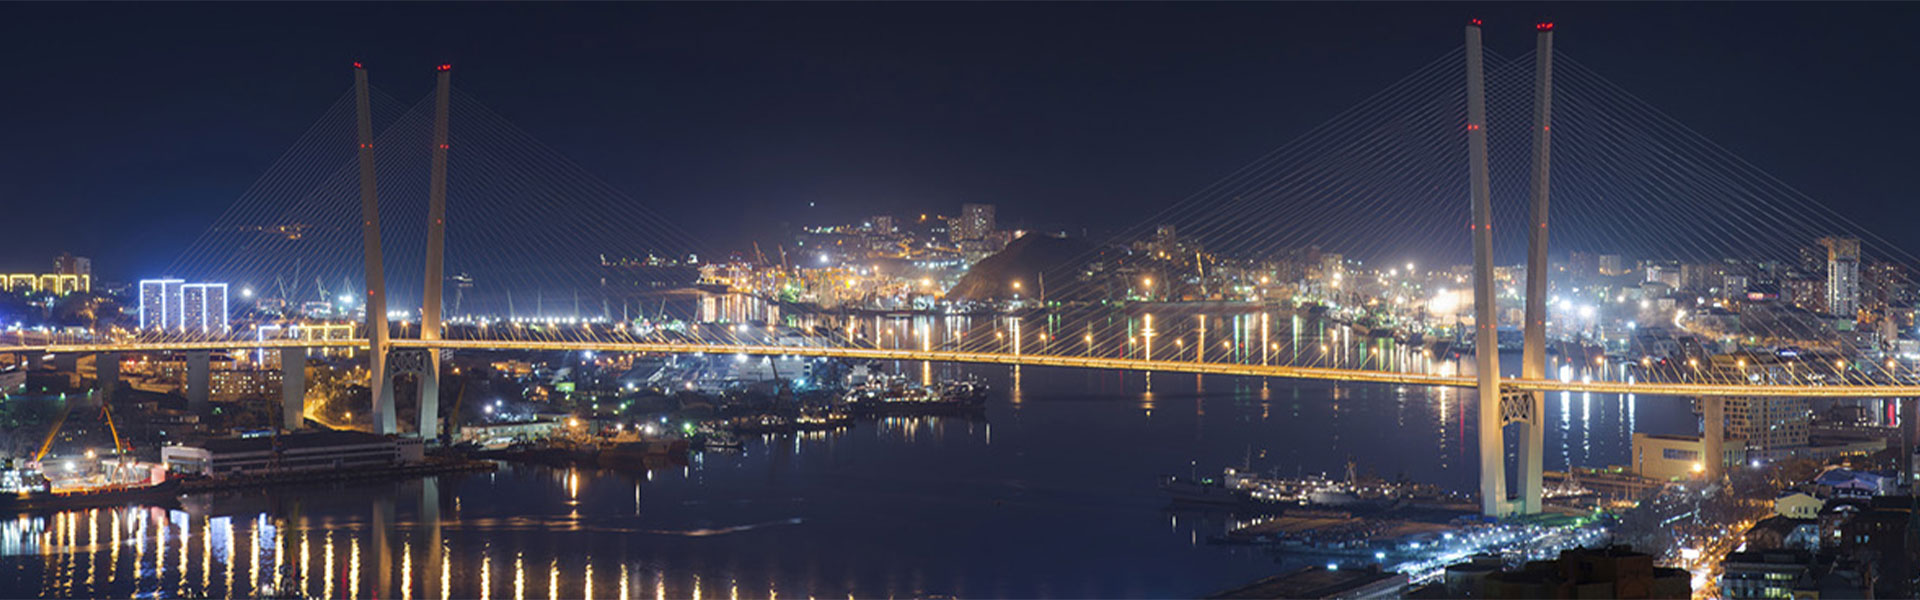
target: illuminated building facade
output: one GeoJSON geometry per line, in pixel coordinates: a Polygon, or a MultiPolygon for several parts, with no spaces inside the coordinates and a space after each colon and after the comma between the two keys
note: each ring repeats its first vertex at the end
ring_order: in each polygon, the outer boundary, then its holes
{"type": "Polygon", "coordinates": [[[182,285],[182,322],[185,329],[204,333],[211,332],[225,332],[228,327],[228,283],[197,283],[182,285]]]}
{"type": "Polygon", "coordinates": [[[91,283],[89,275],[53,273],[43,274],[10,274],[0,275],[0,291],[21,293],[40,292],[61,295],[90,292],[91,283]]]}
{"type": "Polygon", "coordinates": [[[91,291],[91,262],[88,258],[62,254],[53,260],[53,271],[49,273],[28,273],[0,274],[0,291],[19,293],[49,293],[57,295],[65,295],[73,293],[87,293],[91,291]]]}
{"type": "Polygon", "coordinates": [[[1828,248],[1827,281],[1827,307],[1829,313],[1841,316],[1851,316],[1857,313],[1860,287],[1860,241],[1856,238],[1825,238],[1821,241],[1828,248]]]}
{"type": "Polygon", "coordinates": [[[223,333],[229,328],[228,283],[189,283],[179,279],[150,279],[139,281],[139,328],[167,331],[181,331],[199,333],[223,333]]]}
{"type": "MultiPolygon", "coordinates": [[[[141,329],[151,329],[170,330],[178,327],[179,319],[169,319],[171,314],[168,291],[170,287],[184,284],[184,280],[155,279],[140,281],[138,286],[139,300],[139,325],[141,329]]],[[[172,304],[177,307],[177,302],[172,304]]]]}

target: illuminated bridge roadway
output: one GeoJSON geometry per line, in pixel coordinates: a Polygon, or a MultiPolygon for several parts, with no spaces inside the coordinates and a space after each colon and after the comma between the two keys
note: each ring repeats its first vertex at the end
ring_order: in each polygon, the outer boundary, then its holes
{"type": "MultiPolygon", "coordinates": [[[[1476,387],[1476,379],[1470,375],[1447,375],[1344,368],[1041,354],[820,346],[788,346],[685,342],[650,342],[607,340],[447,340],[390,339],[387,343],[394,348],[429,348],[449,350],[585,351],[690,354],[740,354],[760,356],[781,355],[881,360],[902,360],[976,364],[1042,366],[1148,372],[1189,373],[1407,385],[1476,387]]],[[[1790,385],[1689,382],[1640,382],[1502,378],[1500,388],[1515,391],[1555,391],[1707,397],[1762,396],[1877,398],[1920,396],[1920,385],[1904,384],[1790,385]]],[[[158,352],[303,348],[367,349],[366,339],[340,339],[332,340],[228,340],[103,343],[56,343],[0,346],[0,352],[43,354],[122,352],[158,352]]]]}

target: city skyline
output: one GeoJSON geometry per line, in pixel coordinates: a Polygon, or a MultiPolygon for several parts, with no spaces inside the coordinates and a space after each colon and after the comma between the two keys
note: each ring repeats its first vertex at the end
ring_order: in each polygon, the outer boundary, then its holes
{"type": "MultiPolygon", "coordinates": [[[[1339,6],[1246,5],[1185,8],[1096,6],[1079,13],[1039,5],[994,8],[1073,30],[1080,18],[1105,24],[1071,48],[1027,28],[985,23],[1000,39],[1054,60],[1036,63],[1005,54],[951,54],[963,42],[932,17],[981,18],[982,13],[948,14],[946,7],[894,7],[858,14],[861,31],[923,30],[933,37],[899,48],[909,54],[885,59],[876,50],[901,39],[890,32],[851,36],[817,48],[846,68],[791,71],[792,62],[741,44],[712,67],[669,59],[720,60],[706,55],[647,56],[661,41],[625,49],[591,17],[650,16],[706,24],[707,36],[754,27],[760,13],[730,24],[709,9],[681,6],[569,8],[542,25],[596,46],[483,49],[465,32],[499,26],[523,9],[499,6],[464,14],[429,43],[379,34],[379,29],[433,18],[422,8],[246,7],[168,35],[133,29],[126,13],[100,14],[100,28],[129,30],[105,44],[143,43],[148,55],[87,68],[101,80],[124,79],[158,103],[143,117],[110,94],[98,97],[106,116],[67,128],[107,143],[91,151],[125,172],[106,180],[81,175],[88,162],[38,125],[21,131],[27,145],[50,148],[11,179],[57,219],[102,218],[101,226],[58,236],[31,230],[18,237],[29,255],[0,257],[16,271],[37,267],[29,257],[66,251],[101,259],[109,279],[128,282],[158,272],[183,247],[237,197],[310,121],[345,61],[366,60],[377,70],[376,84],[405,99],[421,92],[433,65],[460,62],[465,84],[597,175],[695,231],[704,228],[695,205],[742,202],[742,226],[704,236],[731,252],[799,225],[857,219],[899,205],[912,214],[973,201],[1002,205],[1004,216],[1029,227],[1113,231],[1135,223],[1116,217],[1190,194],[1249,158],[1295,136],[1414,65],[1358,53],[1359,44],[1438,48],[1450,43],[1433,28],[1477,7],[1423,4],[1378,20],[1339,6]],[[748,131],[729,124],[728,104],[704,108],[692,124],[670,117],[685,94],[727,95],[751,81],[765,81],[806,101],[789,110],[814,110],[836,101],[897,99],[895,107],[861,113],[761,114],[751,131],[789,131],[743,156],[680,152],[710,144],[735,147],[748,131]],[[302,43],[301,55],[220,53],[220,44],[246,43],[219,27],[276,20],[281,14],[305,16],[315,32],[338,30],[359,19],[375,24],[375,32],[302,43]],[[1179,43],[1136,48],[1113,36],[1136,31],[1192,35],[1155,19],[1212,19],[1224,16],[1296,35],[1226,31],[1186,49],[1179,43]],[[975,106],[942,101],[935,112],[916,111],[915,104],[939,98],[955,69],[962,73],[1010,72],[1021,82],[975,106]],[[1151,82],[1179,80],[1207,100],[1207,113],[1181,109],[1151,82]],[[573,93],[535,93],[503,87],[525,77],[565,77],[573,93]],[[166,59],[197,66],[164,78],[116,72],[166,59]],[[1021,152],[1071,157],[1042,173],[1018,167],[1021,152]],[[805,151],[814,164],[797,172],[793,151],[831,139],[851,140],[831,152],[805,151]],[[174,87],[225,89],[224,100],[195,103],[173,91],[174,87]],[[873,80],[903,59],[936,69],[873,80]],[[614,112],[597,98],[632,98],[647,110],[614,112]],[[737,72],[745,79],[719,87],[694,73],[737,72]],[[155,155],[230,157],[231,161],[152,162],[155,155]],[[584,74],[618,56],[643,67],[584,74]],[[1116,128],[1086,120],[1101,113],[1139,124],[1116,128]],[[1096,52],[1118,49],[1146,60],[1102,61],[1096,52]],[[1115,81],[1078,75],[1080,65],[1100,65],[1115,81]],[[1042,145],[1027,143],[1036,119],[1052,137],[1042,145]],[[153,152],[174,138],[197,140],[179,152],[153,152]],[[1379,35],[1332,34],[1350,22],[1379,35]],[[209,112],[226,101],[257,108],[209,112]],[[554,107],[569,120],[536,117],[554,107]],[[679,153],[673,164],[643,158],[679,153]],[[671,94],[649,94],[655,80],[671,94]],[[853,132],[806,136],[823,128],[853,132]],[[591,119],[614,128],[586,130],[591,119]]],[[[1910,162],[1906,147],[1876,140],[1903,112],[1850,111],[1820,133],[1835,147],[1809,156],[1796,153],[1802,140],[1751,124],[1787,121],[1828,95],[1875,88],[1854,102],[1896,97],[1872,65],[1881,52],[1838,68],[1798,73],[1815,86],[1737,62],[1706,68],[1715,48],[1794,27],[1808,44],[1749,48],[1789,62],[1819,60],[1841,39],[1898,19],[1845,19],[1849,6],[1816,20],[1776,6],[1737,11],[1709,6],[1596,7],[1507,5],[1476,12],[1515,31],[1490,33],[1494,50],[1520,50],[1524,24],[1546,17],[1589,34],[1562,46],[1682,120],[1879,234],[1891,235],[1906,210],[1895,165],[1910,162]],[[1842,126],[1869,113],[1879,120],[1871,127],[1842,126]],[[1732,102],[1729,94],[1748,94],[1765,100],[1732,102]]],[[[24,79],[42,88],[68,69],[59,58],[33,64],[24,79]]],[[[86,16],[84,7],[33,7],[52,16],[86,16]]],[[[58,33],[55,26],[22,33],[18,43],[58,33]]],[[[46,111],[40,100],[14,99],[16,110],[46,111]]],[[[162,21],[193,14],[163,10],[162,21]]],[[[815,23],[819,32],[852,25],[815,23]]]]}
{"type": "MultiPolygon", "coordinates": [[[[0,482],[1,596],[276,595],[427,597],[921,597],[1534,597],[1913,596],[1920,581],[1920,256],[1886,195],[1905,181],[1869,165],[1916,152],[1882,137],[1908,127],[1898,83],[1862,87],[1859,72],[1920,45],[1838,35],[1812,11],[1783,5],[1511,5],[1461,18],[1459,5],[1384,5],[1394,17],[1361,22],[1359,5],[1117,4],[971,5],[355,5],[111,10],[83,39],[91,52],[216,29],[195,53],[261,34],[311,56],[357,47],[327,71],[291,66],[243,84],[217,75],[276,54],[224,55],[179,79],[220,82],[194,91],[132,79],[150,114],[104,109],[68,135],[94,141],[98,163],[189,164],[165,178],[139,167],[74,184],[57,143],[24,180],[70,193],[252,177],[229,203],[39,200],[11,253],[36,259],[0,273],[0,482]],[[235,116],[174,152],[112,145],[112,122],[192,114],[179,100],[235,116]],[[1830,94],[1851,101],[1837,120],[1882,119],[1876,128],[1752,125],[1830,94]],[[291,138],[263,167],[249,150],[195,159],[224,136],[291,138]],[[1697,35],[1644,44],[1646,16],[1687,19],[1697,35]],[[1868,57],[1828,71],[1792,67],[1835,54],[1831,43],[1868,57]],[[392,43],[380,34],[420,22],[445,27],[392,43]],[[418,74],[387,59],[439,52],[418,74]],[[307,16],[301,33],[260,22],[307,16]],[[373,22],[338,41],[310,36],[373,22]]],[[[23,148],[83,110],[64,106],[23,112],[23,148]]],[[[1855,9],[1877,30],[1915,8],[1855,9]]],[[[128,135],[194,128],[191,117],[128,135]]]]}

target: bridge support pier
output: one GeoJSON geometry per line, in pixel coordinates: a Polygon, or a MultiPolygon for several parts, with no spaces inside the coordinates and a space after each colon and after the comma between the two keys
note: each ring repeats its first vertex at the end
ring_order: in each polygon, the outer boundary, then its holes
{"type": "Polygon", "coordinates": [[[1916,483],[1914,475],[1916,467],[1915,458],[1917,435],[1920,430],[1920,398],[1907,397],[1896,400],[1900,403],[1900,434],[1902,445],[1902,457],[1897,463],[1903,468],[1901,480],[1914,488],[1920,488],[1916,483]]]}
{"type": "MultiPolygon", "coordinates": [[[[390,349],[386,360],[382,361],[385,370],[373,384],[380,396],[387,399],[385,418],[393,420],[395,380],[402,375],[412,375],[416,383],[415,388],[418,396],[421,438],[429,440],[437,437],[438,380],[437,365],[431,350],[415,348],[390,349]]],[[[393,428],[395,423],[390,421],[384,433],[399,433],[393,428]]]]}
{"type": "Polygon", "coordinates": [[[100,352],[95,354],[97,396],[102,402],[111,403],[114,397],[120,382],[120,354],[116,352],[100,352]]]}
{"type": "Polygon", "coordinates": [[[418,427],[419,436],[428,444],[433,444],[439,437],[439,420],[438,413],[440,392],[439,387],[440,371],[439,350],[427,349],[422,351],[424,355],[423,369],[418,375],[419,404],[418,409],[419,422],[418,427]]]}
{"type": "Polygon", "coordinates": [[[304,422],[304,410],[306,386],[306,350],[301,348],[280,348],[278,353],[282,374],[282,430],[293,431],[300,429],[304,422]]]}
{"type": "Polygon", "coordinates": [[[204,350],[186,351],[186,379],[184,383],[190,413],[201,416],[210,415],[210,382],[211,352],[204,350]]]}
{"type": "Polygon", "coordinates": [[[1725,438],[1725,398],[1718,396],[1701,397],[1703,419],[1701,463],[1703,475],[1709,483],[1718,481],[1724,476],[1726,460],[1724,448],[1725,438]]]}
{"type": "Polygon", "coordinates": [[[1515,509],[1518,514],[1537,514],[1543,511],[1544,485],[1543,481],[1544,475],[1544,391],[1524,394],[1522,401],[1529,403],[1528,419],[1524,421],[1518,452],[1519,467],[1518,471],[1520,492],[1515,509]]]}

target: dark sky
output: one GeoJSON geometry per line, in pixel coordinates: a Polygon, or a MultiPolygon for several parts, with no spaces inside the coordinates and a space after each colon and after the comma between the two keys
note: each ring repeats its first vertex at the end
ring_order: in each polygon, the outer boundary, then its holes
{"type": "Polygon", "coordinates": [[[0,45],[10,59],[0,106],[7,149],[0,168],[5,269],[40,269],[62,249],[93,256],[99,276],[119,280],[155,275],[247,187],[350,83],[349,62],[367,61],[376,85],[407,102],[429,91],[432,64],[452,62],[458,85],[596,173],[694,231],[743,246],[740,223],[711,219],[716,206],[747,216],[746,231],[767,231],[782,221],[825,222],[876,212],[951,212],[963,200],[999,203],[1003,222],[1046,227],[1119,227],[1159,205],[1192,192],[1460,44],[1460,25],[1471,15],[1487,20],[1489,47],[1514,55],[1528,50],[1534,20],[1555,20],[1558,48],[1818,199],[1898,240],[1918,215],[1910,191],[1920,152],[1914,143],[1920,6],[1909,4],[1118,4],[224,4],[10,4],[0,11],[0,45]]]}

